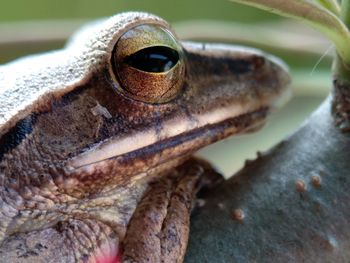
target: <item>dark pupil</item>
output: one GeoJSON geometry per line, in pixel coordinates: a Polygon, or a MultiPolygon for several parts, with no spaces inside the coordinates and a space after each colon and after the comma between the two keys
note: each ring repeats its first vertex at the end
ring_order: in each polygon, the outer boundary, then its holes
{"type": "Polygon", "coordinates": [[[124,62],[137,69],[148,72],[165,72],[171,69],[179,60],[179,56],[178,52],[171,48],[162,46],[155,46],[153,47],[145,48],[125,58],[124,62]]]}

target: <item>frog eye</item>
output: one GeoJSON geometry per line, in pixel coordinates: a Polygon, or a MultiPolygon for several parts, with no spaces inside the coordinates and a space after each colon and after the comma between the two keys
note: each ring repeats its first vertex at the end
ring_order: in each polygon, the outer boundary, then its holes
{"type": "Polygon", "coordinates": [[[121,90],[130,97],[144,102],[153,103],[162,103],[167,102],[176,97],[179,93],[181,89],[184,77],[185,69],[185,65],[183,51],[181,46],[172,34],[166,29],[157,25],[141,25],[131,29],[122,35],[115,46],[112,58],[112,67],[115,78],[119,82],[121,90]]]}

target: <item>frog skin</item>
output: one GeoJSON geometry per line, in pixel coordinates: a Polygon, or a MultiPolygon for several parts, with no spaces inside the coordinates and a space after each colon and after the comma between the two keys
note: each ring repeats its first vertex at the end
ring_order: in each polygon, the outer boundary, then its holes
{"type": "Polygon", "coordinates": [[[288,86],[290,79],[282,62],[257,50],[227,45],[180,42],[165,21],[151,14],[134,12],[120,14],[87,26],[73,36],[64,49],[20,59],[0,67],[0,256],[1,262],[183,262],[189,230],[189,217],[195,195],[202,186],[209,186],[218,180],[218,173],[205,161],[192,156],[197,149],[231,135],[254,131],[264,124],[269,113],[283,104],[290,93],[288,86]]]}

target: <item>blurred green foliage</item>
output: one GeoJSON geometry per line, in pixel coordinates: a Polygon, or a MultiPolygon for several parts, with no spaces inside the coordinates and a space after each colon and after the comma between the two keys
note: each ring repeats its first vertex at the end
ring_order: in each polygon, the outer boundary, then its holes
{"type": "MultiPolygon", "coordinates": [[[[125,11],[144,11],[156,14],[171,22],[194,20],[198,19],[205,20],[226,21],[244,23],[254,23],[258,24],[262,22],[271,21],[278,23],[282,19],[270,13],[253,8],[233,3],[228,0],[218,0],[214,1],[210,0],[177,0],[173,1],[169,0],[65,0],[17,0],[15,1],[3,1],[0,10],[0,22],[19,21],[81,19],[91,20],[95,18],[105,17],[125,11]]],[[[289,64],[297,68],[311,68],[316,64],[319,57],[311,56],[303,56],[302,58],[293,53],[284,53],[279,50],[272,50],[267,48],[267,51],[282,57],[289,64]]],[[[1,56],[0,60],[2,63],[18,56],[22,56],[27,53],[36,53],[45,50],[55,49],[61,46],[55,43],[38,48],[39,43],[35,43],[36,46],[28,45],[28,52],[14,46],[10,46],[6,52],[0,52],[1,56]]],[[[317,68],[329,68],[330,64],[326,59],[317,68]]]]}
{"type": "Polygon", "coordinates": [[[84,18],[92,18],[106,16],[125,11],[136,11],[140,10],[154,13],[166,19],[171,22],[182,20],[195,19],[209,19],[251,22],[256,22],[277,17],[262,11],[240,5],[234,4],[226,0],[177,0],[173,1],[169,0],[78,0],[17,0],[15,1],[2,1],[0,12],[0,21],[8,21],[48,19],[84,18]]]}

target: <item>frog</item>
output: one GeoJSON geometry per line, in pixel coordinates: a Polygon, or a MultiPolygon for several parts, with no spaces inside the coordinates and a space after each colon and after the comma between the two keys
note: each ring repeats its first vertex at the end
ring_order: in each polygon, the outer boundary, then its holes
{"type": "Polygon", "coordinates": [[[63,49],[21,58],[0,66],[0,262],[183,262],[189,234],[190,215],[199,190],[210,187],[223,179],[210,162],[193,155],[201,148],[229,136],[256,131],[264,125],[270,113],[282,106],[290,96],[290,79],[286,65],[279,59],[256,49],[226,44],[181,41],[167,22],[156,15],[142,12],[126,12],[89,24],[72,36],[63,49]]]}

